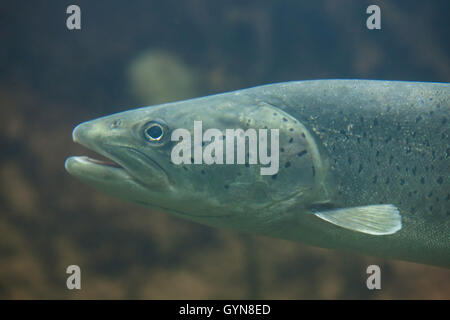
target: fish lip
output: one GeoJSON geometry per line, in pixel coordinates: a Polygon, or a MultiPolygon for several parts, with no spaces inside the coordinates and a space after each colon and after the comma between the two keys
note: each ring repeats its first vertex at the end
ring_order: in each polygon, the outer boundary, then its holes
{"type": "Polygon", "coordinates": [[[111,163],[101,160],[89,157],[90,156],[72,156],[66,159],[66,164],[68,160],[72,158],[81,161],[88,162],[92,164],[104,167],[110,167],[115,169],[124,170],[124,168],[117,163],[111,160],[111,163]]]}
{"type": "MultiPolygon", "coordinates": [[[[151,187],[137,177],[136,177],[128,170],[126,166],[121,163],[122,161],[118,160],[114,155],[102,148],[95,147],[95,148],[81,144],[86,148],[97,153],[106,158],[110,161],[108,161],[92,158],[87,156],[83,156],[71,157],[72,158],[76,158],[80,163],[84,162],[88,165],[92,165],[100,167],[103,169],[114,170],[120,170],[124,172],[129,176],[141,184],[146,186],[151,187]]],[[[128,146],[120,145],[108,144],[104,145],[109,148],[122,149],[126,150],[129,152],[133,152],[146,160],[146,163],[153,167],[155,169],[163,173],[164,176],[167,180],[168,178],[167,172],[153,159],[147,155],[136,149],[128,146]]],[[[65,161],[67,162],[70,158],[65,161]]]]}
{"type": "Polygon", "coordinates": [[[69,174],[82,179],[94,180],[97,181],[101,180],[105,180],[105,176],[109,180],[113,179],[128,180],[135,180],[125,169],[107,165],[103,165],[94,159],[90,158],[86,156],[69,156],[65,161],[64,165],[65,169],[69,174]]]}
{"type": "Polygon", "coordinates": [[[155,160],[146,154],[142,152],[137,149],[127,146],[122,145],[118,145],[106,144],[106,146],[123,149],[133,152],[144,158],[149,161],[146,163],[150,163],[154,168],[158,169],[163,172],[166,177],[168,177],[168,175],[165,169],[155,160]]]}
{"type": "Polygon", "coordinates": [[[81,145],[89,150],[97,153],[107,159],[108,160],[104,160],[88,157],[90,156],[83,155],[85,156],[78,156],[79,159],[85,162],[87,162],[103,167],[107,167],[127,171],[126,168],[117,161],[108,153],[103,150],[103,149],[96,146],[84,142],[74,136],[74,137],[73,141],[81,145]]]}
{"type": "Polygon", "coordinates": [[[108,158],[109,162],[102,160],[93,158],[86,156],[81,156],[79,157],[84,158],[83,160],[90,162],[94,164],[99,165],[105,167],[110,167],[118,169],[125,170],[125,168],[123,167],[118,163],[108,158]]]}

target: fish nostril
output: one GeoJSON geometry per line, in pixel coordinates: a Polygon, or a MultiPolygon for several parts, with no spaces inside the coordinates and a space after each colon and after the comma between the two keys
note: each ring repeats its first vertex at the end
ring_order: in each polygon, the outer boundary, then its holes
{"type": "Polygon", "coordinates": [[[111,129],[114,129],[121,126],[122,125],[122,121],[120,119],[116,119],[118,120],[113,121],[110,126],[111,129]]]}

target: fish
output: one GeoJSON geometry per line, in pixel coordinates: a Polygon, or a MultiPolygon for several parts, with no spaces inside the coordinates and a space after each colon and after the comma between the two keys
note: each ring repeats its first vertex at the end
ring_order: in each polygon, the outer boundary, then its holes
{"type": "Polygon", "coordinates": [[[82,156],[70,157],[64,163],[69,174],[101,191],[134,204],[168,212],[178,217],[213,227],[230,229],[239,232],[285,239],[319,247],[450,268],[449,141],[450,83],[331,79],[285,82],[266,85],[203,97],[128,110],[82,123],[73,130],[73,141],[109,159],[105,161],[82,156]],[[210,129],[215,130],[214,142],[225,142],[227,135],[220,137],[227,129],[268,130],[278,143],[265,146],[270,154],[278,154],[278,170],[273,174],[261,174],[261,168],[267,167],[267,163],[248,163],[248,151],[245,164],[207,163],[190,158],[189,150],[200,144],[203,152],[214,140],[202,141],[195,137],[194,122],[201,123],[203,132],[210,129]],[[184,142],[187,161],[172,161],[173,151],[184,142]],[[181,139],[174,137],[177,128],[188,134],[181,139]],[[192,136],[197,142],[187,143],[192,136]]]}

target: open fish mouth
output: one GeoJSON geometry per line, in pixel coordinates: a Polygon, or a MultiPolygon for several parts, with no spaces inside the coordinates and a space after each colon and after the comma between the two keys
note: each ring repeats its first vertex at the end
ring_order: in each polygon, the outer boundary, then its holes
{"type": "Polygon", "coordinates": [[[153,190],[165,188],[169,183],[167,172],[164,169],[155,159],[124,141],[117,141],[114,135],[109,136],[109,131],[103,126],[102,121],[94,120],[79,124],[72,132],[73,141],[83,146],[88,149],[87,155],[71,157],[66,160],[65,167],[69,173],[85,180],[107,181],[118,180],[122,179],[127,181],[131,180],[153,190]]]}
{"type": "Polygon", "coordinates": [[[87,156],[80,156],[77,158],[82,158],[83,161],[92,163],[92,164],[109,167],[120,169],[124,169],[121,165],[117,163],[110,159],[97,159],[91,158],[87,156]]]}
{"type": "Polygon", "coordinates": [[[118,169],[125,170],[125,168],[116,161],[111,158],[108,154],[101,149],[84,140],[85,139],[80,139],[76,132],[78,127],[74,129],[73,138],[74,142],[81,145],[87,149],[86,154],[88,155],[76,156],[71,157],[72,159],[84,164],[89,165],[93,165],[99,167],[118,169]]]}
{"type": "Polygon", "coordinates": [[[86,122],[75,127],[72,134],[73,141],[88,149],[86,152],[89,155],[75,156],[69,157],[65,162],[65,168],[72,175],[88,179],[110,179],[114,177],[118,178],[131,177],[124,166],[123,166],[106,152],[102,147],[97,146],[95,142],[95,135],[91,135],[92,130],[93,127],[90,122],[86,122]]]}
{"type": "Polygon", "coordinates": [[[86,156],[72,156],[67,158],[65,162],[65,167],[68,172],[72,175],[77,176],[81,178],[94,179],[110,179],[115,176],[119,179],[127,178],[131,178],[131,176],[126,169],[116,162],[109,160],[102,160],[93,158],[86,156]]]}

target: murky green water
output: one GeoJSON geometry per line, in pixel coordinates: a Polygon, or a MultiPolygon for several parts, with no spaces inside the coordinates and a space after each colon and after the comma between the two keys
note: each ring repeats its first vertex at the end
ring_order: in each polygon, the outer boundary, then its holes
{"type": "Polygon", "coordinates": [[[366,25],[368,3],[354,0],[306,2],[292,1],[254,1],[244,4],[239,1],[133,1],[77,1],[81,11],[81,30],[67,30],[66,23],[68,2],[54,1],[3,1],[0,5],[0,185],[0,298],[137,298],[141,299],[166,298],[262,298],[315,299],[450,298],[450,271],[446,269],[314,248],[298,243],[240,234],[201,226],[159,212],[136,207],[104,195],[80,183],[65,172],[63,165],[68,155],[88,153],[80,146],[72,143],[71,131],[75,125],[86,120],[139,106],[194,97],[280,81],[334,78],[355,78],[450,82],[448,1],[378,1],[381,11],[381,30],[367,30],[366,25]],[[373,264],[379,265],[382,271],[382,290],[368,290],[366,267],[373,264]],[[79,265],[82,271],[82,290],[68,290],[66,268],[70,265],[79,265]]]}

